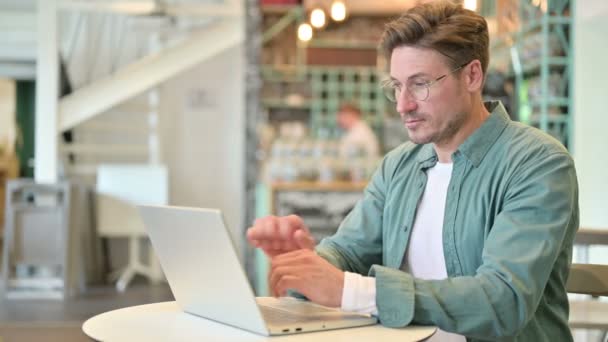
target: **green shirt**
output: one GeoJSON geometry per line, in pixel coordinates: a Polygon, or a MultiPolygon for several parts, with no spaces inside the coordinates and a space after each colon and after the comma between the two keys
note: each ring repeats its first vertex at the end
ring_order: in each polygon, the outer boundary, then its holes
{"type": "Polygon", "coordinates": [[[387,327],[401,327],[410,324],[434,325],[446,331],[464,335],[470,340],[531,341],[572,341],[568,323],[568,303],[566,285],[572,253],[573,238],[579,224],[578,193],[576,174],[572,158],[559,142],[537,129],[510,121],[502,104],[495,102],[485,104],[492,115],[452,155],[453,169],[447,195],[443,227],[443,247],[448,278],[441,280],[424,280],[415,278],[400,269],[405,255],[417,208],[426,184],[425,170],[436,165],[437,157],[432,144],[419,145],[406,143],[387,154],[365,190],[363,197],[342,223],[334,236],[323,240],[317,248],[318,253],[342,270],[370,275],[376,278],[376,301],[380,322],[387,327]]]}

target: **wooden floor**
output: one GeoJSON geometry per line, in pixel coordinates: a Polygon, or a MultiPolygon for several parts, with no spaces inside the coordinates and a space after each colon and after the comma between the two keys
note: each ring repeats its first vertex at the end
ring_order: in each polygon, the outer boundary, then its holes
{"type": "Polygon", "coordinates": [[[173,296],[167,284],[151,285],[142,282],[133,284],[123,294],[119,293],[111,286],[91,288],[86,294],[64,301],[42,300],[12,300],[0,299],[0,342],[70,342],[91,341],[82,333],[81,326],[88,318],[104,312],[130,306],[151,303],[173,300],[173,296]]]}

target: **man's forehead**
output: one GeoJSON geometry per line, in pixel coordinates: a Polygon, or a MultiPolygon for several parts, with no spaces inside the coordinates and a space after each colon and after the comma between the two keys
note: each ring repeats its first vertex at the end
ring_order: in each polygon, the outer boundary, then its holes
{"type": "Polygon", "coordinates": [[[418,76],[426,76],[434,74],[437,70],[441,70],[445,65],[444,57],[436,51],[429,49],[406,46],[395,48],[391,54],[390,67],[390,74],[392,78],[405,80],[406,79],[418,76]]]}

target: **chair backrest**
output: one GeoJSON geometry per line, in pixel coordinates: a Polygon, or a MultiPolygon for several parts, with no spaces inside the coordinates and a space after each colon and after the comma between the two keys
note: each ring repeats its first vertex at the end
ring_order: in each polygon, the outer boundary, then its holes
{"type": "Polygon", "coordinates": [[[160,205],[168,205],[168,169],[163,165],[133,164],[105,164],[98,167],[96,188],[97,194],[97,213],[96,217],[98,234],[102,236],[120,236],[145,235],[143,223],[136,208],[137,204],[160,205]]]}
{"type": "Polygon", "coordinates": [[[567,284],[567,288],[568,292],[573,293],[586,294],[596,296],[608,296],[608,265],[592,264],[587,263],[588,259],[588,247],[592,245],[601,245],[608,246],[608,229],[595,229],[581,228],[576,232],[574,244],[583,251],[583,260],[578,260],[584,263],[576,263],[572,264],[567,284]]]}
{"type": "Polygon", "coordinates": [[[608,265],[586,264],[572,264],[569,277],[567,283],[567,291],[571,293],[587,294],[594,296],[608,296],[608,265]]]}

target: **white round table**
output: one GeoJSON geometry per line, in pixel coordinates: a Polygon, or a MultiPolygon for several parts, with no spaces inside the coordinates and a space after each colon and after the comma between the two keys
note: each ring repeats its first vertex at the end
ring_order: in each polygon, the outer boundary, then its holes
{"type": "Polygon", "coordinates": [[[112,342],[117,341],[145,341],[149,342],[162,341],[276,341],[354,342],[359,341],[398,341],[402,342],[423,340],[429,337],[436,331],[436,327],[416,326],[410,326],[399,329],[386,328],[380,325],[290,335],[274,337],[266,337],[182,312],[176,302],[172,301],[124,308],[100,314],[89,319],[84,323],[82,328],[85,334],[95,340],[112,342]]]}

